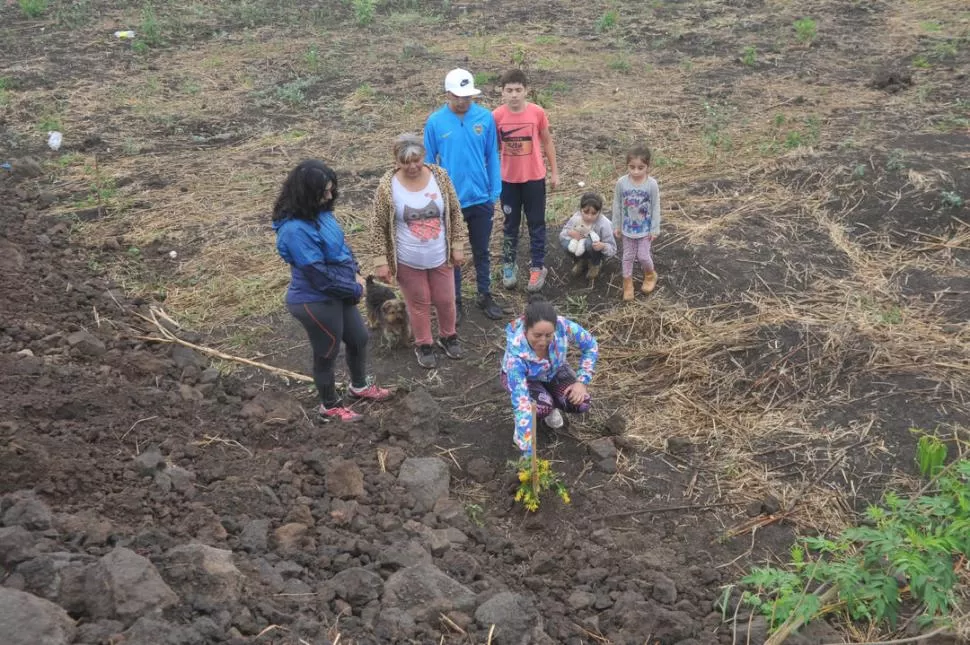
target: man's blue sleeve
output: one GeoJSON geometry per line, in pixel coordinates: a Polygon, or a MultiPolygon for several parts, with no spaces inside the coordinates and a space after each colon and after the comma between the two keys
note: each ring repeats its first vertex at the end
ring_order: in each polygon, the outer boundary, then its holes
{"type": "Polygon", "coordinates": [[[494,203],[498,201],[500,197],[502,188],[501,169],[498,145],[497,127],[494,118],[489,113],[489,126],[490,132],[487,133],[485,139],[486,151],[486,163],[490,186],[489,187],[489,195],[490,201],[494,203]]]}

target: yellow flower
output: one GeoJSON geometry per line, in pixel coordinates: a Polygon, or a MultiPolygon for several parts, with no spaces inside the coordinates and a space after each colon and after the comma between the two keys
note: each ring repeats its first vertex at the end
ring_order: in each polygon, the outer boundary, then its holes
{"type": "Polygon", "coordinates": [[[526,471],[520,471],[518,474],[518,479],[519,481],[524,483],[530,480],[530,474],[526,471]]]}
{"type": "Polygon", "coordinates": [[[516,502],[518,502],[522,500],[524,491],[520,488],[516,493],[514,498],[516,502]]]}
{"type": "Polygon", "coordinates": [[[561,498],[564,504],[571,504],[571,499],[568,493],[567,492],[563,492],[559,494],[561,498]]]}

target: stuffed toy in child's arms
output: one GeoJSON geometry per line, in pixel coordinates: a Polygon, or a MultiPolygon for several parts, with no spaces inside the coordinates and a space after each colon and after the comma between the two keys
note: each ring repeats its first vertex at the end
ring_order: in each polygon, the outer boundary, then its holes
{"type": "Polygon", "coordinates": [[[577,257],[581,257],[586,252],[587,248],[591,248],[591,244],[600,241],[599,235],[588,225],[583,222],[573,227],[573,230],[579,232],[583,237],[579,239],[570,239],[567,249],[577,257]]]}

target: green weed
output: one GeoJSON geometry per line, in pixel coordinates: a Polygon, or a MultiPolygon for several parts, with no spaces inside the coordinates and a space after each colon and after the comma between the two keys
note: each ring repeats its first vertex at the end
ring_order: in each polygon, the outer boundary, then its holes
{"type": "Polygon", "coordinates": [[[878,316],[878,320],[881,324],[888,325],[900,325],[903,321],[903,317],[902,310],[897,306],[892,306],[880,312],[878,316]]]}
{"type": "Polygon", "coordinates": [[[48,0],[18,0],[19,7],[24,14],[25,15],[30,18],[36,18],[44,14],[48,7],[48,0]]]}
{"type": "Polygon", "coordinates": [[[863,179],[866,174],[866,170],[867,166],[861,163],[854,166],[851,175],[852,179],[856,180],[863,179]]]}
{"type": "Polygon", "coordinates": [[[922,609],[921,623],[947,616],[956,605],[955,588],[958,581],[954,565],[956,559],[970,557],[970,460],[962,459],[945,466],[947,446],[936,438],[923,436],[917,446],[917,463],[921,473],[931,479],[917,495],[906,499],[893,491],[886,492],[881,503],[866,509],[864,524],[847,528],[836,536],[801,538],[790,550],[790,561],[781,567],[771,566],[753,568],[741,582],[754,588],[742,594],[743,601],[765,616],[773,629],[790,618],[801,618],[807,622],[837,609],[844,609],[851,620],[896,625],[905,593],[922,609]]]}
{"type": "Polygon", "coordinates": [[[958,47],[956,43],[952,41],[942,41],[934,45],[933,52],[934,58],[941,61],[954,58],[958,53],[958,47]]]}
{"type": "Polygon", "coordinates": [[[704,113],[702,132],[702,137],[708,149],[709,154],[714,155],[721,150],[730,150],[732,146],[731,137],[724,131],[730,119],[729,111],[726,107],[705,102],[703,105],[704,113]]]}
{"type": "Polygon", "coordinates": [[[162,32],[161,25],[158,19],[153,6],[149,2],[143,7],[140,28],[137,33],[140,37],[140,41],[150,47],[156,47],[162,43],[162,32]]]}
{"type": "Polygon", "coordinates": [[[597,20],[595,24],[595,30],[600,33],[609,31],[613,29],[617,26],[619,15],[617,11],[613,9],[604,12],[597,20]]]}
{"type": "Polygon", "coordinates": [[[319,50],[316,46],[311,46],[304,55],[304,61],[309,69],[312,71],[316,71],[320,68],[321,60],[319,50]]]}
{"type": "Polygon", "coordinates": [[[917,55],[913,60],[912,65],[917,68],[924,69],[930,68],[931,64],[925,55],[917,55]]]}
{"type": "Polygon", "coordinates": [[[465,506],[466,513],[470,521],[478,527],[484,527],[484,510],[480,505],[471,503],[465,506]]]}
{"type": "Polygon", "coordinates": [[[276,98],[293,106],[301,106],[307,103],[306,89],[313,84],[313,78],[299,78],[274,88],[276,98]]]}
{"type": "Polygon", "coordinates": [[[804,146],[801,133],[797,131],[791,131],[787,133],[784,143],[784,147],[789,150],[804,146]]]}
{"type": "Polygon", "coordinates": [[[93,14],[91,6],[91,0],[73,0],[69,2],[58,2],[55,9],[55,19],[58,25],[70,28],[75,28],[83,26],[91,22],[93,18],[93,14]]]}
{"type": "Polygon", "coordinates": [[[965,202],[964,198],[958,193],[951,191],[941,191],[941,202],[945,207],[954,208],[961,208],[965,202]]]}
{"type": "Polygon", "coordinates": [[[43,133],[51,131],[59,131],[63,130],[62,126],[62,122],[59,116],[54,114],[50,114],[43,116],[36,126],[37,130],[43,133]]]}
{"type": "Polygon", "coordinates": [[[540,35],[535,37],[535,43],[538,45],[553,45],[559,42],[559,37],[552,35],[540,35]]]}
{"type": "Polygon", "coordinates": [[[817,23],[813,18],[805,17],[797,20],[793,23],[796,39],[800,42],[806,45],[810,45],[815,39],[817,35],[817,23]]]}
{"type": "Polygon", "coordinates": [[[546,89],[550,92],[556,94],[562,94],[566,93],[571,89],[569,83],[562,81],[552,81],[547,85],[546,89]]]}
{"type": "Polygon", "coordinates": [[[904,150],[900,149],[893,149],[888,155],[885,167],[890,171],[898,171],[906,168],[905,158],[906,154],[904,150]]]}
{"type": "Polygon", "coordinates": [[[370,24],[374,21],[376,13],[377,0],[352,0],[352,6],[354,11],[354,15],[356,23],[361,26],[370,24]]]}
{"type": "Polygon", "coordinates": [[[480,87],[495,82],[497,82],[500,76],[495,72],[480,72],[475,74],[474,75],[474,82],[476,87],[480,87]]]}
{"type": "Polygon", "coordinates": [[[526,53],[524,49],[521,45],[518,45],[513,51],[511,58],[513,64],[518,67],[523,67],[526,61],[526,53]]]}
{"type": "Polygon", "coordinates": [[[924,30],[932,33],[941,31],[942,27],[941,23],[934,21],[924,21],[920,23],[920,27],[924,30]]]}
{"type": "Polygon", "coordinates": [[[744,48],[742,52],[741,58],[741,62],[746,66],[751,67],[755,66],[757,62],[757,49],[753,46],[749,46],[744,48]]]}
{"type": "Polygon", "coordinates": [[[607,66],[611,69],[625,74],[631,72],[632,66],[628,58],[623,55],[619,55],[610,59],[607,66]]]}

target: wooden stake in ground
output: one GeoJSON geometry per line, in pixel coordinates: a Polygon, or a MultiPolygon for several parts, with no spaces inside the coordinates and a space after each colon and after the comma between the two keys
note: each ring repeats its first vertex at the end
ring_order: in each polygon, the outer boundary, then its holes
{"type": "Polygon", "coordinates": [[[531,473],[533,490],[538,498],[539,488],[539,477],[537,457],[537,414],[536,403],[532,402],[531,435],[532,450],[531,463],[531,473]]]}

